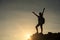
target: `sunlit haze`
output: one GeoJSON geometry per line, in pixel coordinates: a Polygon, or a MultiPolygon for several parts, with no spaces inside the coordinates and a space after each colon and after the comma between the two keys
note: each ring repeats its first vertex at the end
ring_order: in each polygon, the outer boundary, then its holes
{"type": "MultiPolygon", "coordinates": [[[[45,23],[43,26],[43,32],[44,34],[50,32],[60,32],[60,0],[19,0],[21,1],[17,0],[0,0],[0,40],[27,40],[32,34],[36,33],[35,25],[36,26],[37,25],[37,21],[38,21],[36,16],[34,15],[33,15],[32,11],[36,12],[37,15],[38,13],[43,11],[41,10],[44,8],[46,8],[44,13],[45,23]]],[[[40,29],[39,27],[39,31],[40,33],[40,29]]]]}

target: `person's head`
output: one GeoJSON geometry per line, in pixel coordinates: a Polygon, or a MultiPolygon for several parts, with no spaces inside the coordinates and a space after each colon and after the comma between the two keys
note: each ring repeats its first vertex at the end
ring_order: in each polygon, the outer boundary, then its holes
{"type": "Polygon", "coordinates": [[[39,12],[39,16],[42,16],[41,12],[39,12]]]}

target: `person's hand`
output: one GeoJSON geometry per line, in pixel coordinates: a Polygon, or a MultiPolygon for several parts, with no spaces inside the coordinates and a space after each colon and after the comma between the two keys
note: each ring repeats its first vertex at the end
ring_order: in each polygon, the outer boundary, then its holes
{"type": "Polygon", "coordinates": [[[42,9],[45,10],[45,9],[46,8],[42,9]]]}
{"type": "Polygon", "coordinates": [[[36,12],[31,12],[34,13],[36,12]]]}

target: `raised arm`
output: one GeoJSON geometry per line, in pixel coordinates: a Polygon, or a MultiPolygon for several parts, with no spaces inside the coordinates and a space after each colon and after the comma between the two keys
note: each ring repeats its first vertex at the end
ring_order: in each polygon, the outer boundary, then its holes
{"type": "Polygon", "coordinates": [[[32,12],[34,15],[38,17],[38,15],[34,12],[32,12]]]}
{"type": "Polygon", "coordinates": [[[42,15],[43,15],[45,8],[43,8],[43,10],[42,15]]]}

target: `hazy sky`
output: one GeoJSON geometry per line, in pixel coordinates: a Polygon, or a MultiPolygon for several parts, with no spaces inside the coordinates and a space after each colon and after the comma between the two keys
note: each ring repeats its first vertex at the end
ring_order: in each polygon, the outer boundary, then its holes
{"type": "Polygon", "coordinates": [[[44,13],[44,17],[46,21],[45,22],[44,27],[43,25],[44,31],[44,33],[53,32],[60,32],[60,0],[0,0],[0,40],[26,40],[25,36],[26,37],[25,35],[30,34],[34,34],[36,32],[35,27],[37,23],[37,17],[32,14],[32,11],[36,12],[37,15],[38,13],[43,11],[42,10],[45,6],[46,9],[44,13]]]}

